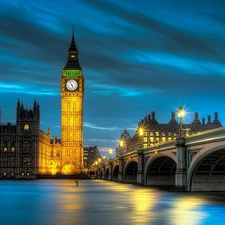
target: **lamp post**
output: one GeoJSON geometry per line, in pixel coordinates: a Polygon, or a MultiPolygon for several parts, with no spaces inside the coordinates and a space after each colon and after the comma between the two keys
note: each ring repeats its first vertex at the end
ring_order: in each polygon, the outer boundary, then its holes
{"type": "Polygon", "coordinates": [[[143,145],[143,139],[144,131],[143,127],[139,127],[138,134],[139,132],[140,140],[140,149],[137,150],[138,159],[137,178],[137,183],[141,185],[145,184],[144,183],[144,153],[143,155],[144,150],[142,149],[143,145]]]}
{"type": "Polygon", "coordinates": [[[144,134],[144,130],[141,126],[139,129],[139,135],[141,139],[140,145],[140,149],[142,148],[143,142],[142,144],[143,140],[142,139],[144,134]]]}
{"type": "Polygon", "coordinates": [[[179,136],[179,137],[183,137],[182,126],[182,118],[184,117],[185,113],[185,112],[182,106],[180,106],[178,112],[178,116],[180,120],[179,136]]]}
{"type": "Polygon", "coordinates": [[[124,142],[122,138],[119,142],[119,143],[120,156],[122,156],[122,151],[124,146],[124,142]]]}
{"type": "Polygon", "coordinates": [[[111,161],[112,149],[109,149],[110,159],[110,163],[111,161]]]}
{"type": "Polygon", "coordinates": [[[182,191],[187,189],[187,174],[188,172],[186,163],[187,161],[187,151],[185,141],[185,137],[183,136],[182,121],[183,117],[185,116],[185,112],[181,105],[178,111],[178,116],[180,120],[179,136],[176,140],[175,144],[176,148],[177,162],[177,167],[175,177],[175,185],[182,191]]]}

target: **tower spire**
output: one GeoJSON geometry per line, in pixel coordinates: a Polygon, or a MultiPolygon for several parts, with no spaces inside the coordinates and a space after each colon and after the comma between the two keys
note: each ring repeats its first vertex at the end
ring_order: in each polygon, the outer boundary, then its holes
{"type": "Polygon", "coordinates": [[[68,53],[67,62],[64,68],[64,70],[69,69],[71,70],[76,69],[81,69],[80,65],[79,64],[78,56],[78,52],[75,41],[74,34],[74,27],[73,25],[72,32],[72,38],[70,46],[68,50],[68,53]]]}
{"type": "Polygon", "coordinates": [[[74,27],[73,25],[72,32],[72,38],[70,46],[68,52],[71,52],[78,53],[78,51],[75,43],[74,32],[74,27]]]}

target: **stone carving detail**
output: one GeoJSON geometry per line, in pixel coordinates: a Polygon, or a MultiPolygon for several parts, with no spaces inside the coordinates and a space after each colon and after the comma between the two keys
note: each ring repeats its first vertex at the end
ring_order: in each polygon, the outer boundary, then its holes
{"type": "Polygon", "coordinates": [[[151,156],[146,156],[148,157],[144,157],[144,166],[145,166],[147,162],[150,157],[151,156]]]}
{"type": "Polygon", "coordinates": [[[170,152],[173,154],[177,157],[177,152],[170,152]]]}
{"type": "Polygon", "coordinates": [[[175,142],[175,146],[178,146],[176,147],[181,146],[185,146],[185,138],[183,137],[179,138],[181,137],[177,138],[175,142]]]}
{"type": "Polygon", "coordinates": [[[188,158],[189,166],[191,162],[194,157],[198,152],[200,150],[196,150],[192,151],[189,151],[188,156],[188,158]]]}

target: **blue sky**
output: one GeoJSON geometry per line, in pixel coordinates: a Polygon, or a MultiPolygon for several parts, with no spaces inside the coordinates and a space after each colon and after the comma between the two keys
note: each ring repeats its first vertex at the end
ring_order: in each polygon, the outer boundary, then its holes
{"type": "Polygon", "coordinates": [[[79,53],[79,59],[85,78],[84,117],[84,146],[97,145],[102,154],[107,154],[109,148],[115,149],[121,134],[125,128],[133,135],[140,120],[148,113],[155,110],[157,122],[164,123],[169,122],[172,111],[177,111],[179,105],[184,106],[189,113],[184,119],[184,123],[191,123],[194,118],[194,112],[199,112],[199,119],[218,112],[221,123],[225,125],[225,93],[224,89],[225,81],[225,0],[159,0],[155,1],[145,0],[134,1],[96,0],[57,0],[51,1],[39,0],[35,1],[25,0],[0,0],[0,77],[0,103],[2,111],[1,119],[3,123],[11,122],[15,124],[16,104],[19,97],[26,107],[31,108],[35,98],[39,101],[41,108],[41,129],[46,132],[50,126],[52,136],[60,137],[60,74],[66,62],[68,49],[71,39],[73,25],[75,29],[75,38],[79,53]]]}

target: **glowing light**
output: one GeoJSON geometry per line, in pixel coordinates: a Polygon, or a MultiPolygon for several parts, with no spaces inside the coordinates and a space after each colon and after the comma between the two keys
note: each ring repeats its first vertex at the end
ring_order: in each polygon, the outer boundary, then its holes
{"type": "Polygon", "coordinates": [[[62,174],[66,174],[64,175],[69,174],[70,174],[71,170],[71,165],[67,164],[63,166],[62,170],[62,174]]]}
{"type": "Polygon", "coordinates": [[[181,119],[185,116],[185,112],[182,106],[180,106],[179,109],[178,113],[178,117],[181,119]]]}
{"type": "Polygon", "coordinates": [[[122,140],[121,139],[119,143],[120,147],[123,147],[124,145],[124,141],[122,140]]]}
{"type": "Polygon", "coordinates": [[[144,130],[141,126],[139,129],[139,135],[142,136],[144,135],[144,130]]]}

